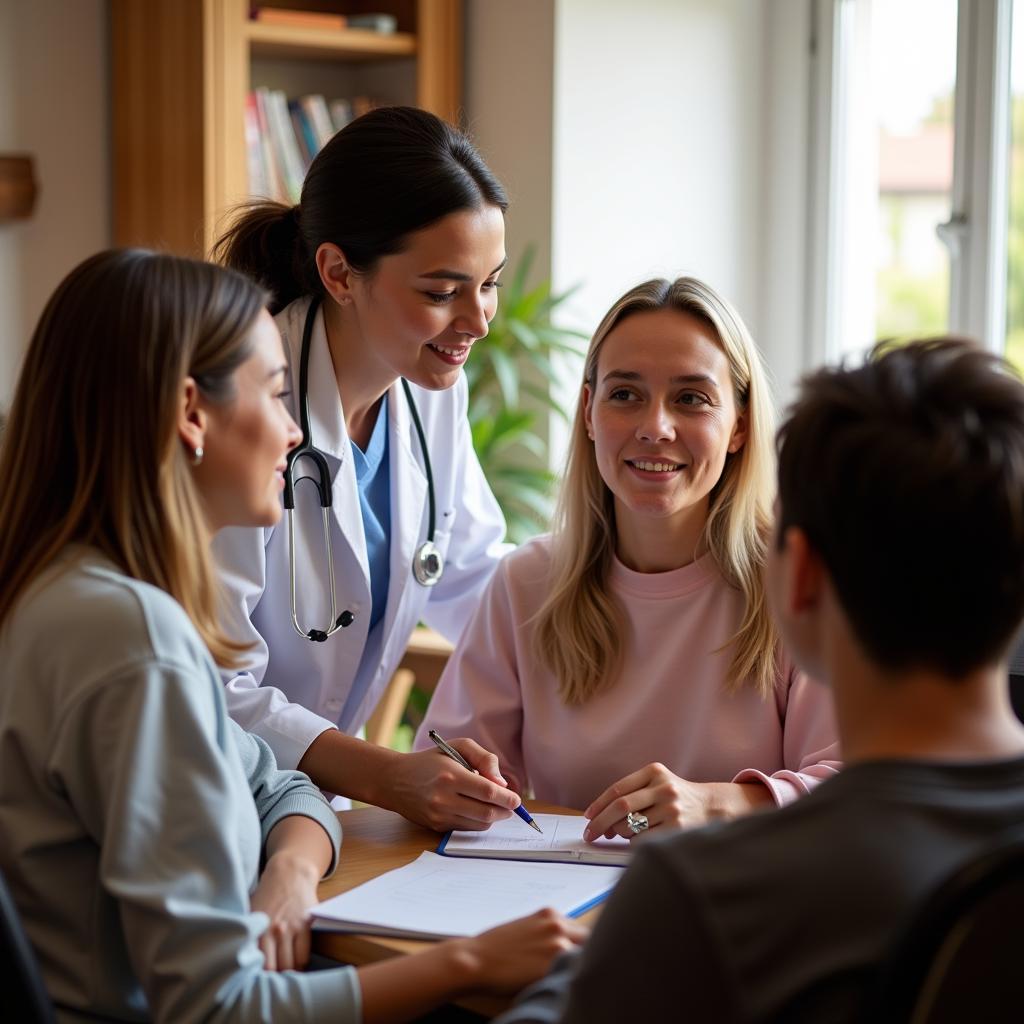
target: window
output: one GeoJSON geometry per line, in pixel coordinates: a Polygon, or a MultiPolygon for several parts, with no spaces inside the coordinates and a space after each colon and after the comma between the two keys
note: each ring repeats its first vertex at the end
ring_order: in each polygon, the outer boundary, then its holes
{"type": "Polygon", "coordinates": [[[873,315],[869,335],[860,340],[865,346],[876,338],[940,333],[948,329],[950,254],[936,230],[951,217],[954,144],[954,93],[956,72],[957,0],[901,0],[873,4],[867,59],[872,101],[867,144],[877,149],[877,169],[873,177],[871,221],[867,229],[874,228],[874,249],[855,254],[854,258],[868,262],[874,273],[873,315]]]}
{"type": "Polygon", "coordinates": [[[1024,0],[1013,0],[1011,45],[1010,158],[1007,253],[1006,322],[1006,355],[1020,370],[1024,371],[1024,0]]]}
{"type": "Polygon", "coordinates": [[[1024,361],[1024,100],[1014,103],[1014,147],[1010,145],[1011,63],[1016,65],[1014,97],[1024,84],[1024,38],[1010,47],[1011,6],[1024,10],[1024,0],[815,0],[814,84],[820,95],[813,126],[816,197],[813,201],[808,317],[812,362],[830,361],[865,350],[879,337],[928,335],[947,331],[970,334],[999,352],[1007,345],[1024,361]],[[1014,188],[1009,188],[1011,151],[1014,188]]]}

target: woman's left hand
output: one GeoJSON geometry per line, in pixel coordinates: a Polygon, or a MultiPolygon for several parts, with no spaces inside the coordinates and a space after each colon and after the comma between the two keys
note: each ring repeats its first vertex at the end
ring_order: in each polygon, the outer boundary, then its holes
{"type": "Polygon", "coordinates": [[[590,821],[583,836],[589,842],[603,835],[607,838],[618,835],[632,840],[635,836],[626,819],[629,812],[647,817],[648,831],[656,829],[675,829],[700,825],[716,819],[734,817],[772,801],[766,787],[758,783],[694,783],[676,776],[661,763],[652,763],[616,782],[602,793],[583,813],[590,821]]]}
{"type": "Polygon", "coordinates": [[[270,918],[268,928],[259,939],[259,946],[265,957],[265,970],[276,971],[304,968],[308,962],[310,954],[310,910],[317,902],[318,870],[307,859],[290,855],[286,850],[270,857],[251,899],[251,910],[264,912],[270,918]]]}

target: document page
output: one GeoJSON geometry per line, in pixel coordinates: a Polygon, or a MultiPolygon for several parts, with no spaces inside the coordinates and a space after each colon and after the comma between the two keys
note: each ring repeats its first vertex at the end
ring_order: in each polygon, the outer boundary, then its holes
{"type": "Polygon", "coordinates": [[[316,906],[313,912],[320,923],[337,930],[421,938],[441,938],[471,936],[550,906],[567,915],[579,914],[604,898],[622,875],[622,867],[516,863],[496,860],[449,859],[426,851],[413,863],[391,871],[316,906]]]}
{"type": "Polygon", "coordinates": [[[631,851],[630,841],[617,836],[611,839],[600,838],[591,844],[583,840],[583,834],[588,820],[581,816],[546,814],[539,813],[532,816],[544,834],[539,834],[516,816],[497,822],[483,832],[457,831],[450,833],[440,851],[446,854],[476,857],[504,857],[515,859],[593,860],[608,863],[626,863],[631,851]]]}

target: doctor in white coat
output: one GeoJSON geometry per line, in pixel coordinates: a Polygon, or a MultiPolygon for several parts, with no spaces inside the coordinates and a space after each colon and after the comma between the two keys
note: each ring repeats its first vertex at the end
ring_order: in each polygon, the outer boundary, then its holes
{"type": "Polygon", "coordinates": [[[214,546],[226,588],[229,629],[243,649],[241,669],[225,675],[229,712],[242,726],[267,740],[282,767],[299,767],[327,791],[391,808],[432,828],[485,828],[518,806],[493,756],[469,739],[448,738],[481,774],[468,773],[438,751],[402,755],[354,737],[373,711],[420,620],[456,642],[503,553],[504,521],[472,449],[462,366],[495,313],[504,252],[505,192],[466,137],[431,114],[409,108],[384,108],[363,116],[338,133],[313,161],[297,207],[261,202],[248,208],[215,247],[218,259],[253,276],[271,290],[290,366],[292,408],[297,422],[308,409],[305,443],[316,446],[330,479],[331,504],[327,516],[336,600],[334,617],[323,511],[313,482],[318,464],[308,457],[294,462],[295,617],[304,634],[333,631],[325,640],[299,634],[293,623],[288,527],[224,530],[214,546]],[[413,563],[426,541],[433,544],[444,570],[418,579],[413,563]],[[308,345],[308,384],[301,395],[303,341],[308,345]]]}

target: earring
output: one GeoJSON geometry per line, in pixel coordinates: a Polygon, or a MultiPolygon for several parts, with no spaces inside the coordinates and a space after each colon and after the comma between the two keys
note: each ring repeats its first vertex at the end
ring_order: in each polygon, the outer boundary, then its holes
{"type": "Polygon", "coordinates": [[[204,455],[204,449],[200,446],[195,446],[192,459],[192,465],[197,466],[202,463],[204,455]]]}

